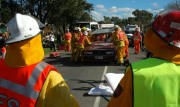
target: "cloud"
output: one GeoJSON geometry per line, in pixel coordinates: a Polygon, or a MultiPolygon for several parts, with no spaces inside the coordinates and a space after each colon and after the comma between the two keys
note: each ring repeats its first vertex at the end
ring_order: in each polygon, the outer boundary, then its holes
{"type": "Polygon", "coordinates": [[[135,10],[136,9],[130,8],[118,8],[114,6],[109,9],[107,10],[112,13],[123,12],[131,12],[135,10]]]}
{"type": "Polygon", "coordinates": [[[104,20],[104,16],[111,17],[117,17],[121,18],[134,17],[132,14],[132,12],[136,9],[126,7],[124,8],[117,8],[116,6],[112,6],[112,7],[107,9],[107,8],[104,7],[104,5],[96,5],[96,7],[95,11],[91,11],[91,14],[94,20],[95,19],[97,21],[99,21],[104,20]]]}
{"type": "Polygon", "coordinates": [[[125,13],[123,14],[123,18],[133,17],[135,16],[131,13],[133,12],[129,13],[125,13]]]}
{"type": "Polygon", "coordinates": [[[133,0],[132,3],[135,3],[135,1],[133,0]]]}
{"type": "Polygon", "coordinates": [[[158,3],[154,2],[155,3],[151,3],[152,6],[156,8],[159,6],[158,3]]]}
{"type": "Polygon", "coordinates": [[[94,20],[95,19],[97,21],[99,21],[104,20],[104,16],[102,15],[103,14],[96,11],[91,11],[91,14],[94,20]]]}
{"type": "Polygon", "coordinates": [[[155,15],[159,13],[161,11],[165,9],[147,9],[147,11],[153,13],[155,15]]]}
{"type": "Polygon", "coordinates": [[[97,9],[101,9],[99,10],[104,9],[105,9],[104,5],[96,5],[97,9]]]}
{"type": "Polygon", "coordinates": [[[114,6],[109,9],[107,10],[110,12],[114,13],[118,12],[118,8],[114,6]]]}

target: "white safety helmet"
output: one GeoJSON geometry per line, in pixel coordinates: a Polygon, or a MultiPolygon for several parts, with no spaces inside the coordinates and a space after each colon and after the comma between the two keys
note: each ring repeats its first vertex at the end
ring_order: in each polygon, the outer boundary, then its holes
{"type": "Polygon", "coordinates": [[[12,43],[28,39],[33,37],[37,35],[41,31],[37,21],[32,17],[28,15],[24,15],[17,13],[7,24],[7,31],[10,35],[10,38],[5,42],[8,43],[12,43]]]}
{"type": "Polygon", "coordinates": [[[85,31],[82,33],[86,36],[89,34],[87,33],[89,32],[85,31]]]}
{"type": "Polygon", "coordinates": [[[78,31],[81,32],[81,28],[79,27],[78,26],[78,31]]]}
{"type": "Polygon", "coordinates": [[[80,29],[77,27],[75,27],[74,30],[77,31],[80,29]]]}
{"type": "Polygon", "coordinates": [[[115,25],[114,28],[114,30],[121,30],[121,27],[117,25],[115,25]]]}

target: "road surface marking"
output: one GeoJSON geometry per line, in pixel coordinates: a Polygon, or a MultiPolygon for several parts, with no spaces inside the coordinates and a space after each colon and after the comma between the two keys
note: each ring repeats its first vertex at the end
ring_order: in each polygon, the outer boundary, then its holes
{"type": "MultiPolygon", "coordinates": [[[[102,97],[97,96],[99,97],[96,97],[94,104],[94,106],[92,107],[99,107],[100,102],[100,98],[102,97]]],[[[107,70],[107,68],[109,67],[105,66],[103,74],[101,80],[102,82],[104,79],[104,75],[106,74],[107,70]]],[[[102,85],[103,85],[103,81],[102,83],[99,84],[102,85]]]]}

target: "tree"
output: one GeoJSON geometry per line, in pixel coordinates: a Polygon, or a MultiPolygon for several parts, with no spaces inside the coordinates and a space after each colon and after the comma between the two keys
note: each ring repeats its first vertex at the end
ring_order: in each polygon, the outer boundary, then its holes
{"type": "Polygon", "coordinates": [[[20,12],[18,13],[22,13],[23,9],[19,6],[18,2],[17,2],[13,0],[1,0],[1,7],[0,14],[1,12],[0,22],[3,23],[7,23],[7,21],[11,19],[15,14],[15,13],[20,12]]]}
{"type": "Polygon", "coordinates": [[[111,17],[111,22],[112,22],[116,25],[121,25],[121,19],[118,17],[111,17]]]}
{"type": "Polygon", "coordinates": [[[84,14],[82,14],[82,17],[81,15],[80,20],[87,21],[93,21],[92,17],[88,12],[84,12],[84,14]]]}
{"type": "Polygon", "coordinates": [[[149,24],[149,21],[150,23],[153,17],[153,14],[145,10],[141,10],[137,9],[131,13],[136,17],[134,18],[136,25],[137,23],[140,27],[144,27],[142,26],[145,25],[149,24]]]}
{"type": "Polygon", "coordinates": [[[111,23],[112,23],[111,18],[109,17],[104,16],[104,20],[103,23],[108,23],[106,24],[111,23]]]}
{"type": "Polygon", "coordinates": [[[180,1],[178,0],[174,0],[174,1],[168,4],[165,8],[166,9],[175,9],[180,10],[180,1]]]}

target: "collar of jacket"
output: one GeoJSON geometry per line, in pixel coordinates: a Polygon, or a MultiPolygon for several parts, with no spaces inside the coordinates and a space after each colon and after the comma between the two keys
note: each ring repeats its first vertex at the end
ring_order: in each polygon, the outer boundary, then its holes
{"type": "Polygon", "coordinates": [[[5,63],[10,67],[16,67],[14,68],[21,67],[31,65],[35,63],[40,62],[42,59],[43,61],[44,55],[44,51],[42,45],[41,38],[41,34],[38,34],[38,35],[32,38],[18,42],[13,43],[8,45],[7,48],[7,50],[5,58],[5,63]]]}

